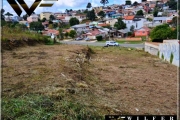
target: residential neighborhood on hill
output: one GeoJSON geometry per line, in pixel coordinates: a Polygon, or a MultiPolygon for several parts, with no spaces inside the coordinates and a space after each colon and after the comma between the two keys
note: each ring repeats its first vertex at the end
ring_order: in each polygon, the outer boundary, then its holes
{"type": "MultiPolygon", "coordinates": [[[[179,12],[177,10],[177,5],[176,8],[169,2],[177,2],[174,0],[144,0],[140,3],[137,2],[131,3],[131,0],[127,0],[122,4],[113,4],[113,5],[93,7],[92,5],[85,7],[88,9],[74,10],[70,9],[70,10],[66,9],[64,13],[50,11],[48,12],[43,12],[39,14],[34,13],[30,16],[24,14],[22,17],[14,16],[6,14],[4,20],[8,22],[9,21],[17,22],[25,25],[31,30],[33,30],[38,26],[34,25],[30,25],[34,22],[40,22],[45,29],[37,29],[35,30],[46,31],[42,33],[49,33],[46,35],[51,35],[51,29],[54,31],[59,31],[59,29],[63,29],[63,31],[67,31],[67,29],[76,30],[76,37],[84,37],[84,34],[91,33],[93,30],[98,31],[99,35],[103,35],[103,38],[108,36],[117,37],[129,37],[127,36],[136,37],[145,37],[149,36],[153,28],[160,25],[167,24],[171,27],[175,27],[171,25],[176,23],[179,12]],[[124,28],[120,23],[122,20],[125,24],[124,28]],[[141,35],[140,31],[143,31],[141,35]],[[148,29],[143,29],[146,27],[148,29]],[[124,33],[119,32],[123,31],[124,33]],[[106,30],[103,29],[106,28],[106,30]]],[[[90,37],[90,39],[96,39],[96,37],[90,37]]],[[[57,38],[60,33],[55,35],[57,38]]],[[[85,36],[88,37],[90,36],[85,36]]]]}

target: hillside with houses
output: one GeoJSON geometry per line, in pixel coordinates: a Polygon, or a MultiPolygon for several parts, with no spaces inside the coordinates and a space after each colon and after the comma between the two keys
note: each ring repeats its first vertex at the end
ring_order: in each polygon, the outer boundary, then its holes
{"type": "MultiPolygon", "coordinates": [[[[151,40],[150,34],[153,29],[157,26],[165,24],[168,24],[172,31],[177,33],[177,20],[179,13],[177,10],[177,4],[175,7],[176,0],[144,0],[140,3],[136,2],[132,3],[130,0],[126,0],[123,4],[119,5],[117,4],[94,7],[89,3],[87,4],[86,9],[74,10],[70,9],[66,9],[64,13],[49,12],[43,12],[39,14],[34,13],[30,16],[24,15],[21,17],[16,16],[12,16],[12,14],[8,12],[5,14],[4,12],[4,18],[5,22],[2,22],[2,26],[9,22],[12,24],[24,24],[28,29],[33,31],[37,31],[46,36],[52,36],[58,39],[58,40],[62,40],[66,38],[88,38],[91,40],[96,40],[96,36],[102,36],[104,40],[111,38],[117,38],[121,39],[129,37],[131,38],[133,37],[137,38],[138,37],[143,38],[148,41],[151,40]],[[70,31],[76,31],[72,34],[70,34],[70,31]],[[39,23],[41,24],[39,27],[39,23]]],[[[177,39],[177,34],[164,38],[164,37],[156,39],[177,39]]]]}

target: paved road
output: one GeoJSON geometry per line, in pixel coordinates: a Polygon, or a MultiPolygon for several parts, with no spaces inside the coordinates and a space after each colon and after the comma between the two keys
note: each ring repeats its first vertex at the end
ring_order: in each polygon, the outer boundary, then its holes
{"type": "MultiPolygon", "coordinates": [[[[105,46],[105,43],[96,42],[92,42],[80,41],[61,41],[61,43],[70,44],[84,45],[95,46],[105,46]]],[[[144,48],[144,44],[143,43],[141,44],[120,44],[120,48],[122,45],[124,47],[137,48],[144,48]]]]}

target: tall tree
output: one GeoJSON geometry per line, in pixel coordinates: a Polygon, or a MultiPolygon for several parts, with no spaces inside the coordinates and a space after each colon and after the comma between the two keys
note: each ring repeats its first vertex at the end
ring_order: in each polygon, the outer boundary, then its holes
{"type": "Polygon", "coordinates": [[[54,21],[55,19],[54,15],[50,15],[49,18],[52,22],[53,19],[54,21]]]}
{"type": "Polygon", "coordinates": [[[138,2],[136,0],[133,4],[133,6],[137,6],[138,4],[138,2]]]}
{"type": "Polygon", "coordinates": [[[46,20],[46,18],[44,18],[43,17],[42,22],[45,22],[46,20]]]}
{"type": "Polygon", "coordinates": [[[102,20],[105,16],[105,12],[104,11],[100,11],[98,14],[98,16],[102,17],[101,18],[102,20]]]}
{"type": "Polygon", "coordinates": [[[69,14],[70,11],[67,9],[65,10],[66,14],[69,14]]]}
{"type": "Polygon", "coordinates": [[[59,30],[59,35],[61,40],[65,39],[64,38],[63,29],[61,27],[59,30]]]}
{"type": "Polygon", "coordinates": [[[138,15],[143,16],[144,14],[142,10],[138,10],[140,11],[137,11],[136,15],[138,15]]]}
{"type": "Polygon", "coordinates": [[[155,7],[153,12],[153,16],[156,17],[157,17],[158,13],[158,8],[155,7]]]}
{"type": "Polygon", "coordinates": [[[131,5],[131,3],[132,5],[131,0],[126,0],[125,3],[125,5],[131,5]]]}
{"type": "Polygon", "coordinates": [[[28,15],[26,13],[24,16],[23,14],[23,19],[26,20],[27,20],[28,15]]]}
{"type": "Polygon", "coordinates": [[[86,16],[89,20],[94,21],[96,17],[94,10],[94,9],[90,11],[88,11],[87,16],[86,16]]]}
{"type": "Polygon", "coordinates": [[[90,2],[89,2],[86,7],[88,9],[90,9],[92,6],[90,2]]]}
{"type": "Polygon", "coordinates": [[[1,9],[1,20],[5,20],[5,18],[4,14],[5,10],[3,9],[1,9]]]}
{"type": "Polygon", "coordinates": [[[118,23],[117,21],[114,25],[115,29],[116,27],[119,31],[121,29],[125,29],[126,28],[126,24],[122,21],[122,18],[118,18],[118,23]]]}
{"type": "Polygon", "coordinates": [[[76,18],[74,17],[70,19],[69,22],[71,26],[79,24],[79,20],[76,18]]]}
{"type": "Polygon", "coordinates": [[[133,24],[130,28],[130,31],[133,32],[134,32],[134,28],[135,28],[133,24]]]}
{"type": "Polygon", "coordinates": [[[100,3],[104,5],[102,6],[104,6],[110,2],[107,0],[101,0],[100,3]]]}

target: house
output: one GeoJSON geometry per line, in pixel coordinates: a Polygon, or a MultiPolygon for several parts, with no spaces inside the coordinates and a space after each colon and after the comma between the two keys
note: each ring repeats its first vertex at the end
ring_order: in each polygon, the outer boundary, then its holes
{"type": "Polygon", "coordinates": [[[114,24],[119,20],[115,19],[107,19],[106,22],[106,24],[108,24],[112,27],[114,27],[114,24]]]}
{"type": "Polygon", "coordinates": [[[42,24],[46,29],[49,25],[49,22],[47,21],[43,22],[42,24]]]}
{"type": "Polygon", "coordinates": [[[89,31],[89,25],[87,24],[79,24],[77,25],[71,26],[71,28],[73,28],[76,32],[81,33],[82,31],[85,32],[89,31]]]}
{"type": "Polygon", "coordinates": [[[46,20],[49,20],[50,15],[52,15],[52,13],[50,12],[44,12],[40,13],[40,19],[43,20],[41,19],[46,18],[46,20]]]}
{"type": "Polygon", "coordinates": [[[119,37],[123,38],[127,37],[128,33],[129,30],[127,29],[122,29],[117,31],[117,36],[121,36],[119,37]]]}
{"type": "Polygon", "coordinates": [[[143,28],[142,27],[144,26],[144,22],[146,21],[144,17],[142,16],[125,16],[123,22],[125,23],[128,30],[129,32],[132,25],[133,26],[134,26],[135,31],[137,29],[143,28]]]}
{"type": "Polygon", "coordinates": [[[35,14],[30,15],[32,16],[27,17],[27,20],[29,23],[33,22],[37,22],[39,17],[35,14]]]}
{"type": "Polygon", "coordinates": [[[134,31],[135,35],[135,37],[137,37],[148,36],[150,33],[150,29],[147,27],[143,27],[139,29],[134,31]]]}
{"type": "Polygon", "coordinates": [[[50,29],[44,29],[46,30],[42,31],[42,34],[48,36],[52,36],[53,34],[55,38],[56,37],[59,35],[59,31],[58,30],[50,29]]]}
{"type": "Polygon", "coordinates": [[[166,20],[167,22],[167,17],[154,17],[153,20],[154,23],[167,23],[166,20]]]}
{"type": "Polygon", "coordinates": [[[101,31],[97,29],[94,29],[92,30],[87,33],[82,35],[82,36],[86,38],[86,37],[90,39],[96,39],[96,36],[100,36],[100,34],[103,38],[105,36],[105,32],[103,31],[101,31]]]}
{"type": "Polygon", "coordinates": [[[110,17],[113,18],[118,18],[124,16],[122,14],[118,13],[119,14],[114,14],[110,17]]]}

